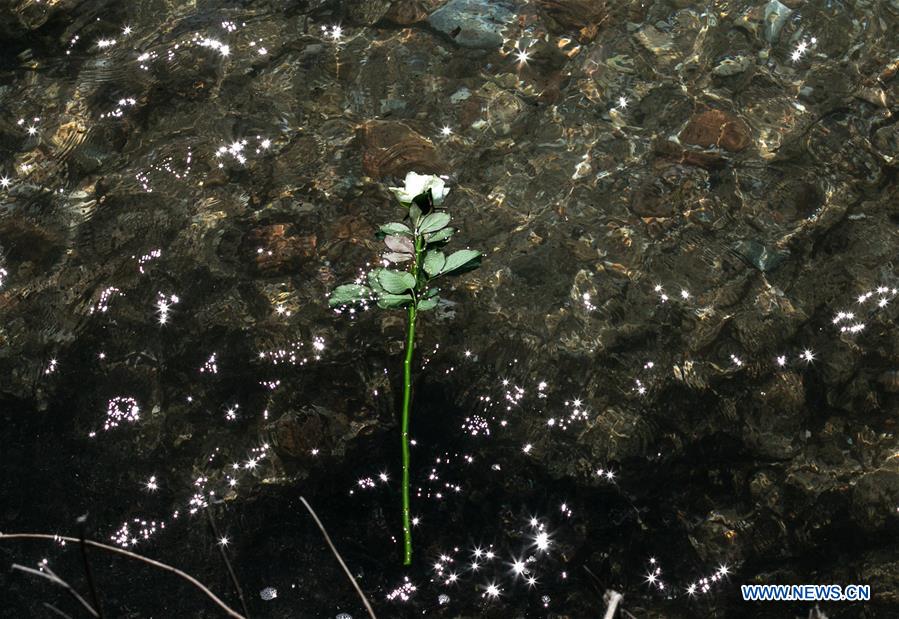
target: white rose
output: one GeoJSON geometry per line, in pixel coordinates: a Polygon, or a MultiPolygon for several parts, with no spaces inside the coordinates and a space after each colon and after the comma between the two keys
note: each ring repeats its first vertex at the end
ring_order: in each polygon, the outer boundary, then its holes
{"type": "Polygon", "coordinates": [[[411,171],[406,174],[404,187],[390,187],[388,188],[397,198],[402,203],[406,205],[410,204],[416,197],[425,193],[430,189],[434,204],[438,205],[442,204],[443,200],[450,190],[445,184],[444,180],[438,176],[434,175],[422,175],[411,171]]]}

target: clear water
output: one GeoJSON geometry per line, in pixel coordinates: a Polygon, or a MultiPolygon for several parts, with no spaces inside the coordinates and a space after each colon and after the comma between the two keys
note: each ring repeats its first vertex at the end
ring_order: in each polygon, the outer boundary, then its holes
{"type": "MultiPolygon", "coordinates": [[[[871,584],[872,602],[820,604],[828,617],[891,617],[899,601],[899,488],[896,187],[899,5],[894,0],[839,2],[487,0],[232,1],[7,0],[0,8],[0,531],[77,535],[83,513],[88,537],[173,564],[200,579],[236,610],[241,608],[218,550],[228,553],[252,617],[364,617],[360,601],[298,498],[311,502],[380,617],[600,617],[608,590],[624,594],[617,617],[808,617],[813,603],[749,604],[740,600],[741,583],[871,584]],[[404,319],[402,312],[333,313],[325,295],[378,261],[377,225],[403,216],[386,189],[410,170],[447,175],[456,246],[483,249],[483,265],[442,292],[447,302],[419,323],[412,428],[414,565],[401,566],[399,410],[404,319]]],[[[222,612],[185,582],[127,559],[92,550],[92,573],[107,617],[217,617],[222,612]]],[[[78,617],[77,604],[46,580],[2,569],[2,617],[51,616],[45,603],[78,617]]],[[[37,567],[43,561],[87,596],[77,543],[0,540],[0,563],[37,567]]]]}

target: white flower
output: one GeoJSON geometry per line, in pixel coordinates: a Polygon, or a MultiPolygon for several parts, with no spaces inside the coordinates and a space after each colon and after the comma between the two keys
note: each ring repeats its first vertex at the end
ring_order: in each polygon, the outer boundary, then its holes
{"type": "Polygon", "coordinates": [[[404,187],[389,187],[389,189],[397,198],[402,204],[409,205],[417,196],[426,193],[430,188],[434,204],[438,205],[442,204],[443,200],[450,190],[445,184],[443,179],[435,175],[421,175],[411,171],[406,174],[404,187]]]}

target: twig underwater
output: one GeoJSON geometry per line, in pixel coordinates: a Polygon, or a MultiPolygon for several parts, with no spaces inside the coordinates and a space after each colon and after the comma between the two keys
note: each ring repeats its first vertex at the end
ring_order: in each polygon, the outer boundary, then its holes
{"type": "MultiPolygon", "coordinates": [[[[225,551],[224,544],[220,542],[217,545],[221,556],[226,566],[232,583],[240,601],[242,609],[247,619],[251,619],[243,592],[230,561],[225,551]]],[[[206,512],[210,528],[217,541],[225,539],[220,534],[210,508],[207,508],[206,512]]]]}
{"type": "MultiPolygon", "coordinates": [[[[199,589],[226,613],[236,619],[248,619],[230,607],[203,584],[193,577],[179,569],[172,566],[126,550],[91,540],[84,539],[83,543],[88,546],[101,549],[109,552],[131,558],[177,575],[199,589]]],[[[0,542],[11,540],[17,541],[26,540],[43,540],[57,542],[62,541],[76,543],[82,543],[78,538],[38,533],[0,533],[0,542]]],[[[45,576],[42,572],[25,567],[22,571],[37,572],[43,576],[45,576]]],[[[95,610],[93,616],[98,617],[95,610]]]]}
{"type": "Polygon", "coordinates": [[[406,219],[412,226],[399,222],[391,222],[380,226],[377,236],[383,239],[387,250],[383,255],[384,264],[410,263],[407,271],[385,268],[376,268],[367,274],[367,285],[356,283],[338,286],[330,295],[329,306],[336,307],[359,304],[366,308],[373,301],[382,309],[405,309],[407,313],[406,345],[403,366],[403,397],[401,427],[402,470],[403,565],[411,565],[412,553],[410,500],[410,463],[409,430],[412,400],[412,368],[415,340],[415,329],[418,313],[436,308],[440,300],[438,296],[439,288],[429,286],[438,277],[459,275],[480,266],[481,251],[464,248],[446,256],[441,250],[455,233],[455,228],[448,227],[451,217],[446,211],[439,209],[449,191],[441,177],[410,172],[406,176],[404,186],[388,188],[408,211],[406,219]]]}
{"type": "Polygon", "coordinates": [[[377,619],[377,618],[371,605],[331,540],[324,526],[311,506],[304,497],[300,497],[300,500],[308,511],[323,535],[327,544],[334,555],[337,559],[361,599],[371,619],[377,619]]]}
{"type": "Polygon", "coordinates": [[[620,593],[613,590],[608,590],[604,596],[607,606],[603,619],[612,619],[615,615],[618,605],[624,596],[620,593]]]}
{"type": "Polygon", "coordinates": [[[73,619],[71,616],[49,603],[43,601],[42,605],[49,610],[54,613],[66,619],[73,619]]]}
{"type": "Polygon", "coordinates": [[[62,587],[71,596],[93,617],[100,617],[99,613],[79,594],[65,581],[59,577],[51,570],[47,566],[40,570],[13,563],[11,569],[46,579],[52,583],[62,587]]]}
{"type": "Polygon", "coordinates": [[[85,543],[86,533],[87,513],[76,519],[79,526],[79,548],[83,566],[94,609],[95,609],[99,618],[103,619],[104,614],[99,600],[87,554],[86,544],[85,543]]]}
{"type": "MultiPolygon", "coordinates": [[[[199,589],[231,617],[238,619],[250,619],[248,609],[244,595],[230,561],[220,544],[221,554],[241,603],[244,614],[242,615],[230,607],[213,593],[210,589],[188,574],[175,567],[124,549],[85,539],[83,527],[79,538],[37,533],[0,533],[0,542],[8,540],[45,540],[59,542],[79,542],[82,559],[86,563],[86,546],[90,546],[128,557],[175,574],[186,580],[199,589]]],[[[103,615],[80,595],[71,585],[59,577],[47,565],[37,569],[13,563],[12,569],[40,577],[64,588],[93,618],[102,619],[103,615]]],[[[360,598],[371,619],[378,619],[372,606],[333,543],[323,524],[312,507],[304,497],[299,498],[318,527],[331,551],[338,561],[360,598]]],[[[211,512],[207,511],[208,523],[216,539],[222,539],[211,512]]],[[[64,617],[70,617],[51,604],[44,603],[48,610],[64,617]]],[[[96,591],[92,592],[96,605],[96,591]]],[[[88,576],[93,588],[92,577],[88,576]]]]}

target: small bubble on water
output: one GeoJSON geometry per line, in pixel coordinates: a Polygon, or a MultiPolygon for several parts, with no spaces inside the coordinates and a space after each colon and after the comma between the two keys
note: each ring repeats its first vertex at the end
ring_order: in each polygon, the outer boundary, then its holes
{"type": "Polygon", "coordinates": [[[278,594],[277,589],[272,587],[267,587],[262,589],[259,594],[262,600],[270,601],[276,598],[278,594]]]}
{"type": "Polygon", "coordinates": [[[448,595],[444,594],[440,594],[438,597],[438,603],[441,605],[445,605],[449,603],[450,602],[450,598],[448,595]]]}
{"type": "Polygon", "coordinates": [[[551,599],[548,595],[545,595],[541,597],[541,602],[543,603],[544,607],[548,607],[550,603],[551,599]]]}

